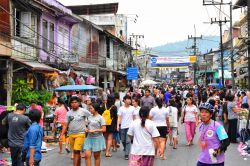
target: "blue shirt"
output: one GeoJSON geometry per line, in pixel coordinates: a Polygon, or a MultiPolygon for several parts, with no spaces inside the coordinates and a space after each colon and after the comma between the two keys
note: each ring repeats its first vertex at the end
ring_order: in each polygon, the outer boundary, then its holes
{"type": "Polygon", "coordinates": [[[170,98],[171,98],[171,94],[168,92],[167,91],[164,95],[164,100],[167,105],[170,98]]]}
{"type": "Polygon", "coordinates": [[[246,100],[248,100],[247,96],[244,96],[242,100],[242,104],[247,103],[249,102],[246,100]]]}
{"type": "Polygon", "coordinates": [[[30,148],[31,148],[35,149],[34,160],[36,161],[40,161],[42,159],[41,148],[42,144],[43,130],[42,128],[38,123],[34,122],[30,127],[27,132],[25,136],[24,142],[24,146],[23,147],[27,152],[26,158],[28,159],[30,156],[30,148]]]}

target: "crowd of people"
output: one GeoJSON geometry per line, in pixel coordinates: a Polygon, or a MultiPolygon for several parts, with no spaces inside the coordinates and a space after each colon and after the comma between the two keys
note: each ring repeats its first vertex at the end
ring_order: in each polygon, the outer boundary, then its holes
{"type": "MultiPolygon", "coordinates": [[[[193,142],[196,134],[196,129],[199,128],[200,136],[198,140],[198,144],[201,150],[196,166],[205,166],[210,165],[223,166],[225,162],[224,152],[225,152],[230,143],[236,143],[243,140],[238,140],[239,131],[238,124],[239,117],[243,117],[246,121],[249,117],[248,113],[250,96],[244,91],[234,91],[230,88],[220,89],[209,87],[199,87],[157,86],[155,87],[148,87],[143,90],[135,90],[131,88],[123,94],[119,93],[103,93],[94,99],[89,96],[85,96],[78,92],[67,98],[59,96],[56,101],[57,107],[54,113],[53,131],[58,133],[59,154],[63,153],[63,144],[65,141],[65,149],[67,153],[71,153],[71,157],[74,166],[81,166],[81,158],[85,158],[85,162],[87,166],[93,165],[97,166],[101,166],[101,154],[104,153],[105,157],[110,158],[122,144],[124,153],[124,159],[128,161],[128,166],[150,166],[154,165],[154,160],[158,157],[163,160],[167,160],[166,149],[167,140],[169,139],[169,144],[175,151],[178,147],[178,129],[180,125],[184,125],[186,137],[186,146],[191,146],[197,142],[193,142]],[[94,165],[92,163],[92,154],[94,157],[94,165]]],[[[43,115],[42,107],[32,102],[29,108],[29,114],[25,117],[25,106],[20,102],[16,107],[16,111],[6,116],[2,122],[8,126],[8,146],[10,149],[13,166],[29,165],[33,165],[38,166],[42,158],[41,151],[41,146],[43,138],[43,115]]]]}

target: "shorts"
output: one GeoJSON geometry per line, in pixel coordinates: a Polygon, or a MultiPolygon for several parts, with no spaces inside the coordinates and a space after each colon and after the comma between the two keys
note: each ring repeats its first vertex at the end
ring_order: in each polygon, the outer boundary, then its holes
{"type": "Polygon", "coordinates": [[[84,150],[88,150],[94,152],[96,152],[104,150],[106,148],[105,141],[104,137],[102,136],[94,138],[88,137],[86,138],[84,144],[84,150]]]}
{"type": "Polygon", "coordinates": [[[111,127],[111,125],[107,125],[106,128],[106,132],[104,133],[113,133],[113,131],[111,127]]]}
{"type": "Polygon", "coordinates": [[[171,130],[171,134],[173,138],[177,138],[177,134],[178,128],[176,127],[171,127],[170,130],[171,130]]]}
{"type": "Polygon", "coordinates": [[[81,151],[82,150],[82,146],[84,142],[85,138],[85,134],[70,134],[69,137],[69,142],[72,150],[79,151],[81,151]]]}
{"type": "Polygon", "coordinates": [[[201,163],[199,160],[196,166],[224,166],[224,162],[222,163],[220,163],[216,164],[218,163],[213,164],[209,164],[201,163]]]}
{"type": "Polygon", "coordinates": [[[157,127],[157,128],[160,134],[160,137],[165,138],[167,138],[168,130],[169,129],[165,126],[161,126],[157,127]]]}

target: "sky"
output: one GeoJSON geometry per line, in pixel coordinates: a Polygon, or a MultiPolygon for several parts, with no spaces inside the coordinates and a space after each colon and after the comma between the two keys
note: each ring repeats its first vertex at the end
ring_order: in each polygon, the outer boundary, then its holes
{"type": "MultiPolygon", "coordinates": [[[[219,11],[216,7],[212,6],[203,6],[203,0],[57,0],[65,5],[72,5],[94,3],[119,2],[118,14],[125,14],[129,17],[132,17],[128,23],[128,35],[133,34],[145,35],[145,39],[141,39],[140,43],[148,47],[153,47],[187,39],[189,34],[194,36],[194,29],[196,29],[196,36],[205,35],[219,35],[219,26],[216,24],[209,24],[211,16],[213,18],[221,16],[222,18],[226,17],[229,19],[225,14],[229,14],[229,6],[225,6],[220,9],[226,13],[219,15],[219,11]],[[134,14],[138,15],[137,24],[132,21],[135,18],[134,14]]],[[[236,10],[238,11],[233,11],[233,20],[237,20],[239,18],[239,14],[240,10],[236,10]]],[[[229,24],[223,26],[223,29],[229,29],[229,24]]],[[[228,2],[231,0],[224,0],[224,2],[228,2]]],[[[234,4],[237,0],[233,0],[234,4]]]]}

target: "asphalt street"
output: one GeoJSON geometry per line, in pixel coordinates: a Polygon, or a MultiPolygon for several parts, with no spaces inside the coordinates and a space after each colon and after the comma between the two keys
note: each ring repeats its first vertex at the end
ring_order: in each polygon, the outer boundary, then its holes
{"type": "MultiPolygon", "coordinates": [[[[190,147],[185,146],[186,142],[185,141],[185,136],[183,126],[180,126],[179,142],[177,150],[172,149],[172,147],[167,144],[167,150],[166,152],[167,160],[163,160],[157,159],[156,158],[154,166],[161,166],[165,165],[172,166],[195,166],[196,164],[200,149],[199,148],[197,144],[198,133],[197,133],[195,141],[195,145],[194,145],[190,147]]],[[[41,164],[43,166],[67,166],[72,165],[72,160],[70,159],[70,155],[65,152],[62,154],[58,154],[58,147],[53,145],[50,146],[55,149],[43,154],[43,158],[41,164]]],[[[226,159],[225,166],[249,166],[250,164],[250,157],[249,159],[245,161],[240,155],[237,150],[237,144],[231,144],[226,153],[226,159]]],[[[114,153],[112,153],[112,157],[110,158],[105,158],[104,154],[102,154],[101,165],[102,166],[126,166],[128,165],[128,161],[123,159],[124,154],[123,156],[122,148],[120,148],[118,152],[114,153]]],[[[86,160],[82,159],[82,165],[85,165],[85,161],[86,160]]]]}

